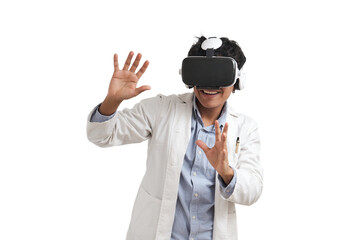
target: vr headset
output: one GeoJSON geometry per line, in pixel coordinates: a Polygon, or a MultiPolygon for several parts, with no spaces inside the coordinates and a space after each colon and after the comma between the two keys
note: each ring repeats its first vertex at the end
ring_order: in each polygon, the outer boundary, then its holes
{"type": "Polygon", "coordinates": [[[216,89],[233,86],[236,82],[237,79],[239,79],[239,85],[237,89],[244,89],[244,81],[242,73],[238,69],[237,63],[234,59],[230,57],[214,56],[214,51],[222,45],[222,40],[218,38],[212,37],[207,39],[203,42],[201,46],[206,52],[206,56],[191,56],[184,59],[182,63],[182,67],[180,71],[181,76],[184,83],[188,88],[196,87],[198,89],[216,89]]]}

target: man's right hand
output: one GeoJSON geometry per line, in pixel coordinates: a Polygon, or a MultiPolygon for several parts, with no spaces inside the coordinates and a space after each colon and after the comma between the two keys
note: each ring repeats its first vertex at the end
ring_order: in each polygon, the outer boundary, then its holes
{"type": "Polygon", "coordinates": [[[114,72],[109,86],[108,93],[105,99],[101,105],[99,109],[100,113],[104,115],[110,115],[114,113],[117,109],[120,104],[123,100],[129,99],[134,97],[146,90],[150,90],[150,86],[146,85],[137,88],[137,83],[149,65],[149,61],[145,61],[139,71],[135,73],[142,56],[139,52],[136,57],[133,63],[130,68],[131,61],[134,55],[134,54],[131,50],[121,71],[119,68],[118,55],[114,53],[114,72]]]}

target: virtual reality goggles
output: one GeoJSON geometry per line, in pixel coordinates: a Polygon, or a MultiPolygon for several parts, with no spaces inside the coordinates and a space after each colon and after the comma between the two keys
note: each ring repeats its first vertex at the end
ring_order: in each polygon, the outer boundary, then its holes
{"type": "Polygon", "coordinates": [[[218,48],[222,45],[221,39],[217,38],[209,38],[201,44],[202,49],[206,50],[206,56],[191,56],[184,59],[182,63],[182,67],[180,71],[181,76],[184,83],[188,88],[196,87],[198,89],[216,89],[233,86],[236,82],[237,79],[239,79],[239,85],[237,89],[241,89],[244,88],[244,80],[242,75],[242,71],[238,70],[238,66],[236,61],[230,57],[214,56],[214,50],[218,48]]]}

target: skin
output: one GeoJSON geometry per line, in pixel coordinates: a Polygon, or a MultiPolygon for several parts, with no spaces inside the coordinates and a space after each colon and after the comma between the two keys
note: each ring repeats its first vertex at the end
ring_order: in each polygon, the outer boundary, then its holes
{"type": "MultiPolygon", "coordinates": [[[[235,87],[222,88],[218,90],[205,90],[209,92],[217,92],[217,95],[208,95],[202,90],[195,87],[194,92],[197,99],[196,103],[198,107],[204,123],[207,126],[215,124],[215,145],[211,149],[202,141],[197,139],[196,143],[205,153],[209,162],[223,179],[226,184],[229,184],[234,174],[233,170],[229,166],[226,139],[227,139],[228,123],[225,124],[222,134],[221,132],[219,124],[217,120],[226,101],[235,87]]],[[[118,55],[114,53],[114,72],[111,79],[107,95],[99,109],[100,113],[108,116],[113,114],[118,108],[122,101],[132,98],[147,90],[152,89],[147,85],[137,87],[138,81],[145,72],[149,65],[149,61],[145,61],[139,70],[136,72],[142,56],[139,52],[131,65],[134,52],[131,51],[128,56],[122,69],[119,68],[118,55]]]]}
{"type": "Polygon", "coordinates": [[[108,116],[113,114],[117,109],[123,100],[129,99],[135,97],[144,91],[152,89],[147,85],[137,87],[138,81],[146,70],[149,64],[149,61],[145,61],[139,71],[135,73],[138,66],[142,57],[140,53],[136,56],[135,60],[130,68],[131,61],[134,55],[135,54],[131,51],[128,56],[122,69],[119,69],[118,56],[117,54],[114,54],[114,72],[110,82],[108,92],[106,97],[100,107],[99,110],[100,113],[108,116]]]}

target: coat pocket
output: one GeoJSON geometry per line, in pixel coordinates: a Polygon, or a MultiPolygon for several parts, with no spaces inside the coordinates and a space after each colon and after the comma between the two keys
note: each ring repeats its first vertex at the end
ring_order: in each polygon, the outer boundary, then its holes
{"type": "Polygon", "coordinates": [[[228,156],[229,164],[232,166],[236,166],[236,165],[238,162],[240,154],[240,146],[237,153],[236,151],[236,147],[234,146],[230,146],[232,147],[228,147],[228,156]]]}
{"type": "Polygon", "coordinates": [[[156,231],[158,223],[160,209],[162,200],[152,197],[141,185],[133,208],[132,217],[129,230],[133,236],[140,240],[144,239],[148,240],[155,239],[156,231]]]}

